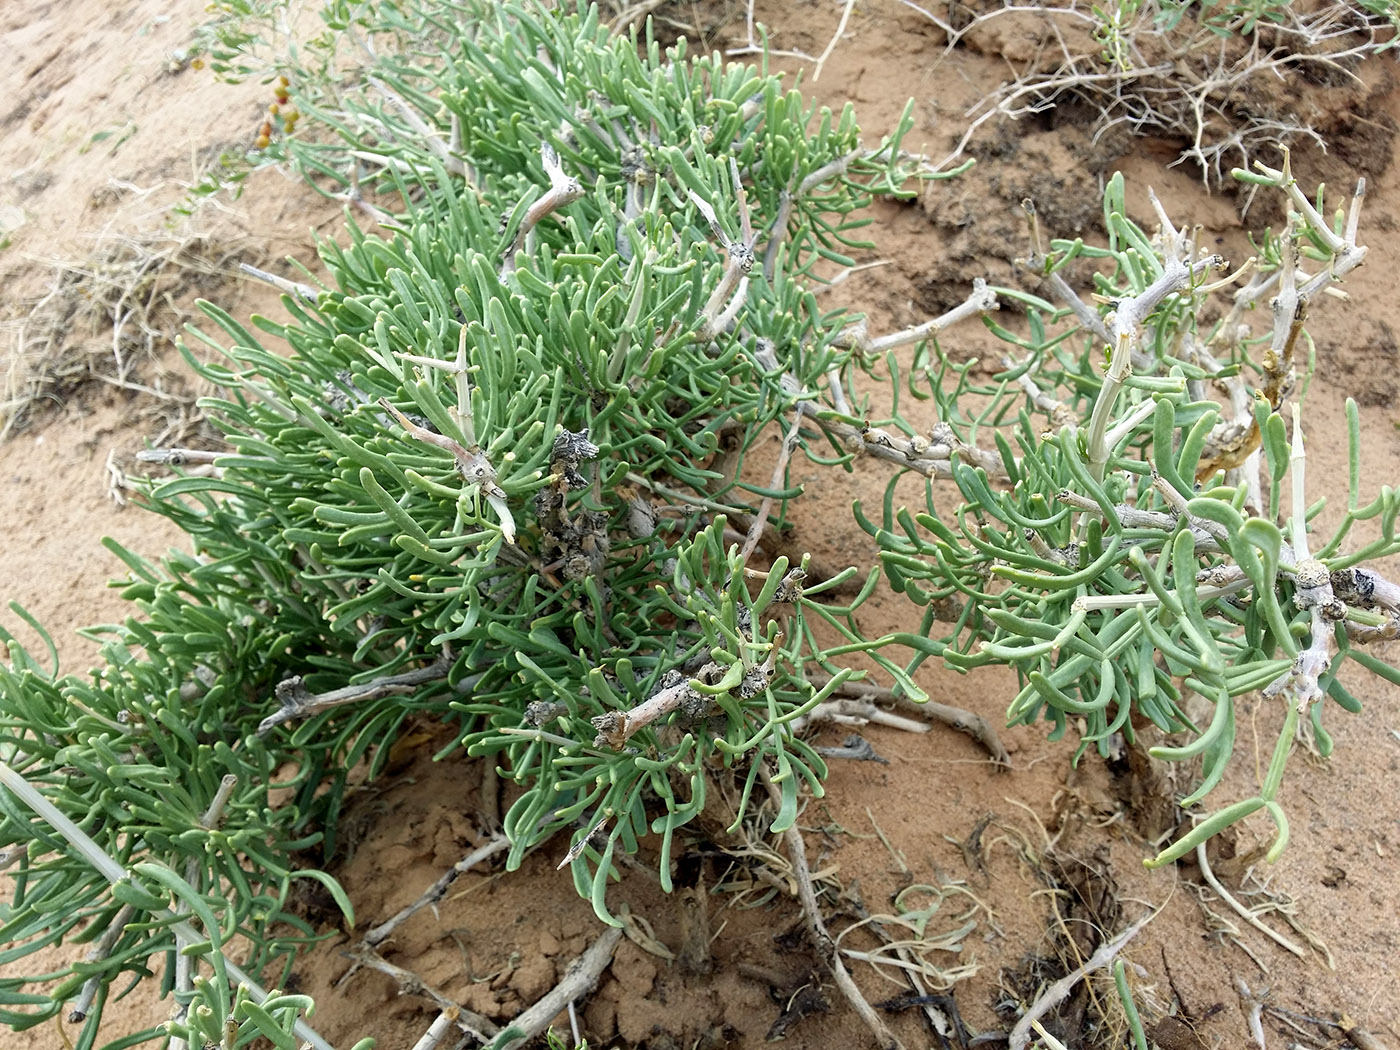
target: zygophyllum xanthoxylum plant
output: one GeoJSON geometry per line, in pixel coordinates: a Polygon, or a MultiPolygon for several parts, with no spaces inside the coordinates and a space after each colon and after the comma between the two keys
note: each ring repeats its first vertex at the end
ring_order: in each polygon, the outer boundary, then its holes
{"type": "MultiPolygon", "coordinates": [[[[0,672],[0,755],[7,783],[0,837],[15,893],[0,917],[9,975],[0,980],[0,1022],[24,1028],[68,1010],[84,1048],[98,1043],[103,1005],[165,957],[164,986],[180,1007],[163,1031],[188,1044],[316,1038],[297,1017],[303,1001],[228,983],[289,970],[293,952],[317,933],[288,904],[295,879],[320,879],[350,909],[330,875],[301,866],[308,849],[332,850],[348,770],[380,770],[401,727],[426,713],[457,725],[457,742],[524,787],[505,817],[511,868],[543,840],[565,831],[576,884],[610,923],[605,891],[617,851],[659,834],[663,883],[676,834],[704,805],[707,768],[735,767],[746,799],[763,768],[779,788],[778,828],[792,824],[803,785],[819,793],[825,765],[790,727],[847,680],[838,655],[867,647],[845,606],[822,602],[851,572],[817,580],[801,560],[748,558],[798,490],[750,481],[743,459],[767,424],[815,408],[814,395],[855,366],[847,316],[818,308],[812,270],[821,256],[841,262],[871,192],[897,192],[920,167],[891,140],[863,148],[851,112],[818,111],[759,71],[612,36],[594,14],[562,15],[523,5],[415,6],[376,8],[414,49],[379,51],[364,94],[345,94],[337,110],[305,108],[345,140],[293,151],[310,178],[362,206],[376,230],[349,223],[343,242],[323,244],[324,283],[288,286],[286,324],[255,317],[251,329],[210,303],[218,361],[190,363],[222,391],[204,405],[227,441],[215,454],[170,452],[165,459],[204,467],[147,485],[144,502],[185,529],[193,549],[153,564],[124,551],[134,616],[101,629],[104,664],[90,676],[62,675],[6,635],[11,661],[0,672]],[[22,973],[27,954],[57,942],[93,942],[91,955],[54,973],[22,973]]],[[[912,696],[919,692],[895,662],[875,654],[912,696]]]]}
{"type": "Polygon", "coordinates": [[[1012,720],[1081,721],[1086,746],[1146,724],[1198,734],[1165,757],[1205,756],[1205,789],[1219,780],[1233,745],[1233,698],[1256,688],[1289,695],[1289,716],[1261,794],[1214,815],[1159,860],[1260,807],[1283,820],[1274,796],[1299,718],[1315,723],[1322,694],[1352,703],[1334,673],[1343,658],[1394,674],[1355,645],[1394,632],[1389,583],[1360,564],[1395,549],[1393,492],[1363,507],[1356,468],[1343,529],[1309,556],[1307,500],[1280,485],[1303,446],[1281,413],[1302,342],[1299,304],[1360,260],[1355,213],[1333,228],[1280,171],[1254,176],[1290,195],[1298,215],[1217,328],[1197,321],[1221,275],[1164,216],[1156,243],[1124,218],[1121,183],[1107,194],[1108,248],[1036,241],[1030,267],[1050,282],[1059,304],[1025,294],[1027,335],[1004,334],[1020,356],[989,386],[927,346],[940,330],[1014,293],[978,285],[963,306],[912,331],[875,339],[815,298],[819,259],[842,263],[871,192],[897,192],[921,167],[892,140],[863,149],[851,115],[816,111],[761,72],[612,38],[596,19],[509,5],[416,6],[377,6],[360,25],[373,66],[353,87],[299,100],[333,139],[287,142],[286,153],[319,187],[360,209],[343,242],[323,245],[324,282],[287,286],[288,324],[254,318],[253,331],[210,304],[222,362],[191,363],[225,392],[207,405],[228,440],[203,472],[151,484],[146,501],[188,531],[195,551],[152,565],[126,553],[138,616],[107,629],[106,664],[88,680],[60,675],[13,643],[3,688],[4,838],[18,889],[1,926],[12,960],[67,937],[96,941],[92,957],[60,973],[4,978],[5,1022],[32,1025],[85,997],[84,1045],[95,1044],[104,999],[166,952],[168,987],[187,1008],[168,1028],[181,1040],[289,1039],[301,1001],[228,990],[230,944],[256,975],[314,935],[286,904],[295,878],[332,879],[296,864],[293,853],[332,846],[348,769],[379,770],[404,723],[425,713],[457,725],[456,746],[490,758],[522,788],[505,817],[511,867],[547,838],[567,831],[573,879],[606,921],[615,856],[656,834],[664,883],[679,830],[701,810],[711,773],[729,766],[741,784],[740,819],[765,768],[781,796],[775,828],[791,826],[803,784],[819,792],[824,763],[791,727],[849,680],[842,658],[860,649],[917,698],[910,672],[930,654],[962,667],[1006,661],[1025,675],[1012,720]],[[918,633],[863,639],[847,605],[821,601],[850,573],[815,579],[799,558],[750,558],[799,490],[751,481],[744,457],[772,423],[814,459],[849,468],[859,456],[955,481],[966,504],[913,517],[887,501],[883,564],[894,585],[926,607],[918,633]],[[860,371],[886,359],[944,421],[925,437],[903,416],[873,421],[851,395],[860,371]],[[1102,311],[1084,303],[1058,272],[1076,255],[1101,259],[1102,311]],[[1268,294],[1278,302],[1267,354],[1238,334],[1245,310],[1268,294]],[[1381,538],[1344,553],[1350,523],[1378,517],[1381,538]],[[19,806],[21,774],[53,809],[36,822],[19,806]],[[1215,379],[1230,385],[1233,412],[1225,421],[1204,390],[1215,379]],[[1188,717],[1183,689],[1214,704],[1206,726],[1188,717]],[[1326,255],[1327,270],[1299,275],[1299,247],[1326,255]],[[881,648],[910,643],[920,655],[899,665],[881,648]],[[25,991],[39,976],[59,979],[55,990],[25,991]],[[913,343],[913,363],[885,356],[913,343]]]}

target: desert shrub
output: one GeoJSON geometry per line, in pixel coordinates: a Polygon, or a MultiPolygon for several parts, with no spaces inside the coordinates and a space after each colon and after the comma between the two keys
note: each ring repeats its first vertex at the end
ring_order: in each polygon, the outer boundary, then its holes
{"type": "MultiPolygon", "coordinates": [[[[490,5],[449,33],[419,25],[413,39],[443,42],[436,58],[386,57],[370,85],[407,121],[408,98],[446,108],[464,143],[461,154],[383,118],[368,137],[323,114],[372,164],[379,232],[348,225],[346,242],[322,245],[328,284],[288,295],[289,324],[255,318],[255,333],[210,303],[220,360],[190,365],[224,392],[204,405],[229,444],[211,471],[150,484],[144,502],[185,529],[194,549],[153,564],[119,550],[134,574],[125,591],[140,615],[102,629],[104,665],[90,679],[57,673],[7,635],[3,756],[118,867],[95,867],[7,800],[4,834],[19,890],[3,916],[12,960],[62,938],[103,941],[96,959],[71,965],[53,990],[23,992],[35,975],[3,979],[7,1024],[35,1025],[89,988],[83,1046],[94,1043],[107,994],[193,942],[170,923],[199,921],[217,979],[174,987],[197,1005],[167,1029],[189,1041],[236,1014],[267,1035],[286,1031],[228,992],[222,946],[245,945],[248,971],[258,974],[315,936],[286,903],[294,879],[334,880],[294,859],[315,845],[330,853],[348,770],[379,771],[401,726],[425,712],[456,723],[459,743],[526,787],[505,817],[512,868],[541,840],[572,827],[575,882],[604,919],[614,852],[660,834],[664,882],[673,834],[704,805],[706,764],[743,765],[747,793],[770,762],[783,798],[779,826],[793,822],[802,785],[819,791],[825,764],[789,727],[847,679],[833,651],[865,648],[846,606],[821,603],[851,572],[819,580],[782,555],[756,570],[728,541],[725,528],[773,529],[796,490],[749,481],[743,459],[761,432],[854,362],[845,313],[822,311],[810,290],[818,259],[844,260],[871,189],[898,193],[913,169],[894,139],[862,150],[852,112],[819,111],[761,71],[612,37],[596,18],[490,5]],[[809,665],[828,673],[820,687],[806,680],[809,665]]],[[[317,177],[348,184],[362,160],[337,144],[311,145],[300,156],[317,177]]]]}

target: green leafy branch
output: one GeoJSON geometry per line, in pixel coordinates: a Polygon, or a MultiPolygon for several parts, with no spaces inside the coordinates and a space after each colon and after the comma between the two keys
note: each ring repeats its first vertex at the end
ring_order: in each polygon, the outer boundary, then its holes
{"type": "MultiPolygon", "coordinates": [[[[1167,863],[1251,812],[1266,809],[1279,828],[1271,859],[1287,842],[1287,823],[1276,796],[1300,717],[1306,717],[1322,754],[1332,749],[1320,717],[1325,696],[1354,712],[1361,707],[1338,677],[1348,659],[1395,682],[1400,674],[1363,650],[1400,630],[1400,589],[1364,564],[1400,550],[1395,528],[1400,499],[1389,486],[1362,504],[1359,416],[1348,403],[1350,472],[1345,515],[1330,539],[1309,553],[1309,523],[1321,506],[1306,497],[1300,408],[1294,401],[1291,442],[1282,404],[1306,365],[1305,306],[1365,258],[1356,238],[1363,186],[1334,222],[1295,185],[1286,160],[1282,168],[1236,175],[1287,195],[1292,209],[1289,229],[1218,322],[1206,328],[1199,320],[1209,295],[1249,275],[1249,265],[1226,281],[1207,280],[1222,261],[1199,256],[1188,234],[1176,229],[1154,199],[1161,231],[1152,239],[1125,217],[1121,177],[1111,181],[1105,201],[1107,249],[1060,241],[1044,251],[1032,208],[1030,272],[1046,281],[1062,306],[1027,296],[1029,339],[988,324],[1026,355],[983,388],[999,458],[994,468],[957,456],[950,470],[964,503],[942,513],[930,487],[928,511],[914,515],[886,500],[883,523],[861,522],[881,542],[884,567],[894,587],[928,609],[925,631],[939,618],[954,625],[938,644],[945,662],[963,671],[994,663],[1015,667],[1024,683],[1007,711],[1012,724],[1048,718],[1056,738],[1080,722],[1080,752],[1120,734],[1131,744],[1149,723],[1163,734],[1191,733],[1190,743],[1152,748],[1157,759],[1202,761],[1202,782],[1180,804],[1193,807],[1221,781],[1235,748],[1235,699],[1253,693],[1290,698],[1274,756],[1258,796],[1218,810],[1151,862],[1167,863]],[[1072,289],[1060,271],[1079,256],[1111,264],[1095,273],[1097,312],[1072,289]],[[1271,292],[1272,327],[1259,352],[1239,328],[1242,312],[1271,292]],[[1343,543],[1355,523],[1378,525],[1378,537],[1352,551],[1343,543]],[[1221,382],[1232,394],[1232,417],[1202,392],[1207,381],[1221,382]],[[1212,715],[1198,726],[1185,710],[1190,695],[1204,699],[1212,715]],[[1090,367],[1095,346],[1105,349],[1104,368],[1090,367]],[[1320,262],[1314,275],[1299,268],[1305,257],[1320,262]],[[1063,318],[1077,326],[1056,334],[1051,325],[1063,318]]],[[[969,443],[988,428],[978,424],[964,438],[969,443]]]]}

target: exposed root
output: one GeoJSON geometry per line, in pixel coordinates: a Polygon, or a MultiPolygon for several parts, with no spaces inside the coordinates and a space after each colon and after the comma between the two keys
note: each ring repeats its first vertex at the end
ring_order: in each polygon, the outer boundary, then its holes
{"type": "Polygon", "coordinates": [[[1306,954],[1302,948],[1270,927],[1259,919],[1256,913],[1247,908],[1228,892],[1215,876],[1208,862],[1206,844],[1202,843],[1197,847],[1196,854],[1197,863],[1206,882],[1219,897],[1226,904],[1251,926],[1272,940],[1282,948],[1301,958],[1306,954]]]}
{"type": "Polygon", "coordinates": [[[1204,851],[1198,848],[1196,857],[1206,885],[1194,887],[1205,917],[1213,924],[1213,932],[1223,938],[1227,937],[1251,958],[1264,974],[1271,972],[1268,965],[1242,938],[1240,928],[1211,908],[1207,887],[1237,915],[1249,925],[1295,956],[1304,957],[1307,953],[1299,943],[1285,936],[1263,922],[1260,916],[1272,913],[1285,922],[1311,948],[1322,957],[1329,969],[1335,969],[1335,962],[1328,945],[1302,923],[1296,915],[1296,905],[1292,898],[1260,881],[1252,866],[1245,869],[1241,877],[1242,889],[1233,894],[1226,890],[1215,873],[1204,851]],[[1247,904],[1242,898],[1260,898],[1260,903],[1247,904]]]}

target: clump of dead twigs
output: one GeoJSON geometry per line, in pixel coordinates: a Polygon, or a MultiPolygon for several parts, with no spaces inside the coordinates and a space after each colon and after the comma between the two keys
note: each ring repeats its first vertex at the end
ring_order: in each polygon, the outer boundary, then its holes
{"type": "Polygon", "coordinates": [[[12,317],[0,323],[4,339],[4,371],[0,378],[0,441],[28,427],[50,410],[64,406],[79,390],[96,383],[140,397],[138,410],[155,444],[188,441],[198,430],[203,415],[194,406],[196,393],[187,369],[175,360],[175,336],[194,315],[193,298],[218,293],[236,272],[235,257],[247,249],[200,234],[184,232],[104,233],[83,258],[38,260],[49,269],[43,291],[11,306],[12,317]]]}
{"type": "Polygon", "coordinates": [[[1017,119],[1067,106],[1075,114],[1087,113],[1093,145],[1108,150],[1110,136],[1165,139],[1180,144],[1177,162],[1189,164],[1210,188],[1226,185],[1232,165],[1244,168],[1279,146],[1309,141],[1325,148],[1325,129],[1299,113],[1295,95],[1300,81],[1332,87],[1362,88],[1359,61],[1393,45],[1395,15],[1368,4],[1212,3],[1197,5],[1155,0],[1131,0],[1106,6],[1073,0],[1058,4],[992,3],[957,5],[939,15],[932,5],[898,0],[934,24],[946,39],[944,55],[958,47],[981,49],[991,39],[1013,64],[1017,74],[974,105],[962,138],[942,164],[951,165],[963,157],[984,125],[999,118],[1017,119]]]}

